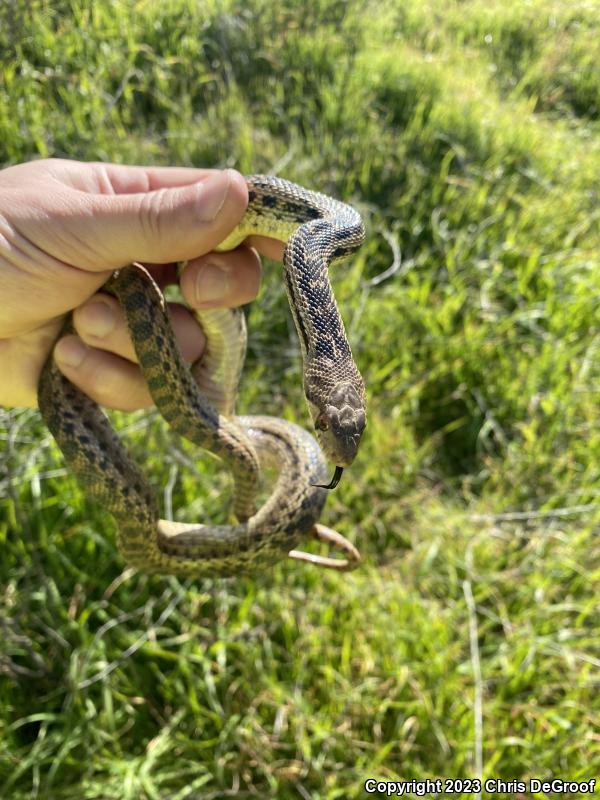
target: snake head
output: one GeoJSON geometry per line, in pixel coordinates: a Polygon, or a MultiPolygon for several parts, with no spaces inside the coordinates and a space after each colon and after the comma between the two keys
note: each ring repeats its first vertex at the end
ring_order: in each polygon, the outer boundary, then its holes
{"type": "Polygon", "coordinates": [[[324,403],[318,406],[313,400],[309,400],[317,438],[325,456],[338,467],[349,467],[356,457],[362,434],[366,425],[366,417],[364,405],[364,391],[359,391],[362,387],[362,380],[358,388],[353,382],[336,382],[330,390],[324,403]]]}

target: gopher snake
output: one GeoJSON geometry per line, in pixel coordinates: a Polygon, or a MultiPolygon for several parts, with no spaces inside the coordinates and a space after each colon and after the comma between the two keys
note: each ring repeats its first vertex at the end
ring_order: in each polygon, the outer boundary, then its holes
{"type": "MultiPolygon", "coordinates": [[[[336,485],[344,467],[353,463],[365,425],[364,385],[352,356],[329,281],[328,264],[353,252],[363,241],[364,229],[358,212],[343,203],[272,176],[248,176],[249,202],[244,218],[218,249],[231,250],[252,233],[287,241],[284,257],[285,286],[301,345],[304,367],[304,389],[320,446],[336,467],[334,478],[326,487],[326,464],[314,437],[287,421],[265,416],[233,417],[233,404],[245,351],[245,327],[241,311],[196,312],[207,336],[207,352],[202,366],[189,369],[178,352],[162,294],[146,270],[136,262],[115,273],[103,288],[115,294],[124,308],[137,356],[157,409],[176,432],[223,458],[235,480],[234,512],[238,522],[232,525],[194,525],[161,520],[152,490],[94,401],[72,386],[49,358],[43,370],[37,395],[42,416],[86,492],[107,507],[116,519],[118,548],[129,563],[147,571],[182,574],[235,575],[288,556],[325,566],[348,569],[360,559],[354,547],[336,532],[317,524],[328,489],[336,485]],[[301,539],[313,536],[346,552],[350,560],[323,558],[292,550],[301,539]],[[272,494],[257,511],[255,501],[260,475],[267,465],[276,465],[280,473],[272,494]]],[[[68,319],[62,333],[72,328],[68,319]]]]}

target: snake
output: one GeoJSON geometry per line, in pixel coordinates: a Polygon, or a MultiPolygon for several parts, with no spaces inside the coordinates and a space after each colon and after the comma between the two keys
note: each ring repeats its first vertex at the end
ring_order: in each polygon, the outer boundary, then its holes
{"type": "MultiPolygon", "coordinates": [[[[103,410],[59,371],[51,354],[43,366],[38,387],[38,405],[43,419],[87,496],[104,506],[116,520],[118,549],[128,565],[150,573],[210,576],[232,576],[259,571],[286,557],[336,569],[353,569],[361,559],[357,549],[342,535],[318,522],[328,491],[337,485],[344,469],[354,462],[366,424],[365,387],[350,347],[329,278],[329,265],[353,254],[362,243],[366,232],[360,214],[349,204],[275,176],[247,175],[248,205],[242,220],[215,250],[228,252],[256,233],[285,242],[282,275],[302,354],[304,392],[313,424],[314,436],[290,421],[264,415],[236,416],[235,398],[246,351],[245,319],[242,309],[217,309],[194,312],[208,340],[203,358],[191,367],[181,357],[172,328],[164,296],[144,266],[134,261],[113,273],[102,289],[116,296],[123,308],[137,358],[157,410],[174,432],[219,457],[229,469],[234,481],[233,520],[231,524],[189,523],[161,519],[154,491],[138,465],[131,458],[103,410]],[[348,558],[331,558],[297,550],[300,541],[318,539],[341,551],[348,558]],[[278,474],[271,493],[259,508],[256,503],[266,469],[274,467],[278,474]],[[328,484],[328,460],[336,467],[328,484]]],[[[59,337],[74,330],[71,315],[67,315],[59,337]]]]}

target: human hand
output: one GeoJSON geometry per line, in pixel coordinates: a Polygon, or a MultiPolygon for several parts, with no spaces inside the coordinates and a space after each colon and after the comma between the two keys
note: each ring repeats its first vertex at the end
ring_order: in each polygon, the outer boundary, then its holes
{"type": "MultiPolygon", "coordinates": [[[[189,260],[180,278],[182,294],[190,308],[234,306],[249,302],[257,293],[261,267],[257,253],[247,245],[227,253],[210,252],[239,223],[248,202],[245,179],[235,171],[127,166],[59,160],[40,160],[0,170],[0,405],[36,407],[38,377],[61,329],[63,315],[74,309],[75,335],[62,337],[53,354],[61,371],[88,396],[105,406],[125,410],[146,407],[152,403],[134,353],[122,309],[115,297],[97,292],[113,271],[136,259],[146,264],[161,287],[177,280],[174,262],[189,260]]],[[[205,340],[191,312],[181,304],[170,304],[173,326],[184,358],[192,363],[202,354],[205,340]]],[[[269,255],[280,256],[281,246],[258,237],[251,242],[269,255]]]]}

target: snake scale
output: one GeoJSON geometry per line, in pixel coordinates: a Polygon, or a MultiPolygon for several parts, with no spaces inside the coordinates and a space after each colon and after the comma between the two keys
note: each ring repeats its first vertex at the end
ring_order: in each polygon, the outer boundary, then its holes
{"type": "MultiPolygon", "coordinates": [[[[143,266],[134,262],[113,274],[103,289],[116,295],[123,307],[138,359],[157,409],[175,432],[222,458],[234,477],[234,525],[212,525],[180,523],[161,519],[154,493],[138,466],[134,464],[100,407],[63,377],[50,356],[42,370],[37,397],[41,414],[85,492],[109,510],[117,522],[117,544],[127,563],[149,572],[218,576],[235,575],[258,569],[286,556],[337,569],[353,569],[360,557],[349,541],[317,522],[325,502],[326,489],[335,487],[343,469],[354,461],[366,422],[364,383],[355,364],[329,280],[328,265],[355,252],[365,236],[360,214],[348,205],[274,176],[248,175],[249,205],[241,222],[219,247],[220,251],[231,250],[253,233],[285,241],[284,281],[302,352],[304,389],[318,442],[308,433],[290,422],[267,416],[234,416],[234,399],[245,353],[246,334],[243,313],[237,309],[195,312],[208,340],[203,361],[190,369],[179,354],[163,295],[143,266]],[[294,549],[301,540],[313,537],[325,541],[348,555],[345,560],[314,556],[294,549]],[[274,465],[279,474],[269,498],[257,509],[255,500],[263,470],[274,465]],[[333,481],[326,487],[327,467],[323,454],[336,466],[333,481]]],[[[73,329],[68,317],[61,335],[73,329]]]]}

